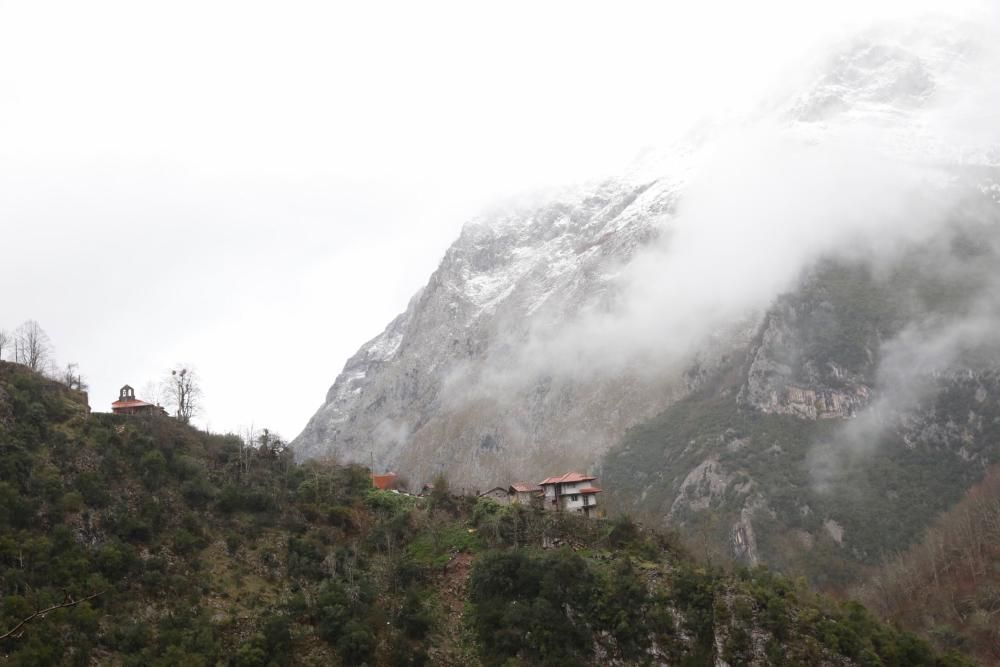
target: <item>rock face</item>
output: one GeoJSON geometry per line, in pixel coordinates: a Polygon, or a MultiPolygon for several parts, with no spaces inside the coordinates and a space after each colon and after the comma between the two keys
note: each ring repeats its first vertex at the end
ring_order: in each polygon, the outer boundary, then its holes
{"type": "Polygon", "coordinates": [[[543,374],[495,380],[539,322],[559,320],[613,297],[611,278],[642,244],[655,237],[672,212],[678,184],[663,179],[651,183],[609,182],[594,188],[569,192],[542,205],[498,210],[467,224],[427,284],[411,301],[406,311],[351,358],[329,392],[325,402],[293,444],[299,457],[330,455],[346,460],[366,461],[373,452],[377,466],[396,469],[416,481],[444,471],[471,485],[521,478],[531,479],[541,469],[590,468],[628,426],[661,410],[685,386],[680,376],[641,380],[628,377],[575,380],[543,374]]]}
{"type": "MultiPolygon", "coordinates": [[[[807,333],[811,327],[831,327],[836,314],[829,302],[822,303],[817,310],[801,313],[786,300],[774,308],[766,319],[756,345],[751,349],[746,380],[738,398],[739,404],[771,414],[785,414],[807,419],[844,419],[853,417],[871,402],[874,367],[871,350],[866,347],[866,359],[859,370],[846,369],[836,358],[803,358],[812,341],[801,339],[804,328],[807,333]],[[805,320],[804,326],[793,329],[800,319],[805,320]]],[[[878,332],[872,331],[872,339],[876,338],[878,332]]]]}

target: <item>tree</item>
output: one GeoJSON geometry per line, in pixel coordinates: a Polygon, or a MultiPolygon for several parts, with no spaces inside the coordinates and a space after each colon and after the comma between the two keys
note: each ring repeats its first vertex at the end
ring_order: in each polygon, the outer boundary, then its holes
{"type": "Polygon", "coordinates": [[[0,360],[4,359],[3,358],[3,354],[4,350],[8,348],[12,342],[12,338],[10,333],[3,329],[0,329],[0,360]]]}
{"type": "Polygon", "coordinates": [[[43,619],[51,612],[56,610],[75,606],[93,599],[100,595],[105,591],[100,591],[82,598],[74,599],[67,592],[65,599],[62,603],[55,604],[43,609],[37,609],[32,613],[19,621],[14,627],[0,634],[0,641],[10,638],[19,638],[28,624],[37,619],[43,619]]]}
{"type": "Polygon", "coordinates": [[[178,367],[170,370],[163,382],[163,391],[167,404],[172,407],[178,420],[186,424],[197,413],[200,401],[201,391],[196,372],[192,369],[178,365],[178,367]]]}
{"type": "Polygon", "coordinates": [[[78,364],[74,363],[68,363],[60,379],[68,388],[80,391],[87,391],[89,387],[78,370],[78,364]]]}
{"type": "Polygon", "coordinates": [[[36,321],[28,320],[15,331],[14,340],[14,350],[15,354],[14,361],[22,364],[34,371],[39,371],[43,369],[48,361],[52,352],[52,348],[48,336],[36,321]]]}
{"type": "Polygon", "coordinates": [[[277,459],[284,453],[287,448],[287,444],[282,437],[266,428],[264,428],[257,438],[258,449],[258,453],[262,456],[268,459],[277,459]]]}
{"type": "Polygon", "coordinates": [[[240,444],[239,457],[239,466],[240,474],[243,475],[249,472],[253,457],[255,453],[255,448],[259,435],[253,424],[244,429],[239,439],[240,444]]]}

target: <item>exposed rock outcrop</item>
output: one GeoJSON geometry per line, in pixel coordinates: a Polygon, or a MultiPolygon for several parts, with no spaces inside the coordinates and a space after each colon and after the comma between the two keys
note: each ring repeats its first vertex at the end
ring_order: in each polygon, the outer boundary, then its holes
{"type": "MultiPolygon", "coordinates": [[[[738,399],[741,404],[771,414],[786,414],[809,420],[851,418],[870,403],[873,397],[872,378],[875,366],[871,351],[866,347],[865,361],[857,370],[847,368],[841,360],[829,357],[827,349],[817,349],[813,341],[821,327],[830,327],[828,319],[837,317],[835,306],[826,300],[812,305],[805,299],[787,297],[767,314],[756,342],[749,351],[745,383],[741,389],[738,399]]],[[[876,343],[879,332],[873,329],[871,333],[872,344],[876,343]]]]}

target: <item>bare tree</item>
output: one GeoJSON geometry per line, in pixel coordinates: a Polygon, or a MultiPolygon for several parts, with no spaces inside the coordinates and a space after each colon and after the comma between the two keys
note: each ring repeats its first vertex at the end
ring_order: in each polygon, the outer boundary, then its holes
{"type": "Polygon", "coordinates": [[[79,391],[87,391],[89,387],[79,372],[77,363],[68,363],[60,378],[61,382],[71,389],[79,391]]]}
{"type": "Polygon", "coordinates": [[[14,340],[15,362],[20,363],[35,371],[40,371],[44,369],[52,352],[51,342],[45,332],[35,320],[28,320],[15,331],[14,340]]]}
{"type": "Polygon", "coordinates": [[[178,365],[178,367],[170,370],[163,382],[163,392],[167,403],[174,411],[177,418],[184,423],[189,423],[191,419],[197,412],[199,407],[201,392],[198,378],[196,373],[193,369],[178,365]]]}
{"type": "Polygon", "coordinates": [[[4,350],[8,348],[12,342],[12,338],[10,333],[3,329],[0,329],[0,360],[4,359],[3,358],[3,354],[4,350]]]}
{"type": "Polygon", "coordinates": [[[82,598],[74,599],[67,593],[63,602],[51,606],[43,609],[38,609],[33,613],[19,621],[14,627],[7,631],[0,634],[0,641],[10,638],[19,638],[23,633],[25,626],[37,619],[44,619],[47,614],[58,609],[66,608],[75,606],[93,599],[100,595],[105,591],[100,591],[82,598]]]}
{"type": "Polygon", "coordinates": [[[252,423],[250,426],[245,428],[240,435],[239,468],[242,476],[249,472],[255,452],[256,443],[259,437],[258,431],[252,423]]]}

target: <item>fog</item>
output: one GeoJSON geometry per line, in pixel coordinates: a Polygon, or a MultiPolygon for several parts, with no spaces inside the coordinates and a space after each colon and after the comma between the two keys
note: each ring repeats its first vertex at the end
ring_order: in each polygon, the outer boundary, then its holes
{"type": "MultiPolygon", "coordinates": [[[[754,119],[762,89],[782,100],[781,80],[805,54],[822,60],[822,45],[876,19],[909,17],[933,10],[966,17],[984,2],[841,2],[817,6],[775,0],[761,3],[711,2],[678,6],[509,3],[485,12],[458,2],[349,7],[324,3],[178,2],[159,7],[127,2],[0,2],[0,245],[1,329],[34,318],[50,333],[59,363],[79,362],[95,409],[106,409],[122,383],[143,387],[177,361],[191,362],[202,376],[205,401],[198,423],[220,431],[252,422],[293,436],[304,424],[347,357],[395,315],[435,266],[466,218],[511,194],[619,173],[646,144],[670,145],[701,117],[754,119]]],[[[521,364],[575,368],[581,356],[602,373],[627,364],[666,363],[734,314],[764,306],[812,257],[921,236],[944,205],[935,166],[903,163],[872,148],[872,127],[852,126],[822,148],[771,125],[767,115],[732,127],[709,147],[703,170],[658,244],[622,271],[622,302],[613,313],[590,312],[556,332],[536,332],[521,364]]],[[[974,145],[997,128],[981,110],[996,108],[992,79],[980,74],[974,98],[955,98],[921,122],[936,139],[974,145]]]]}
{"type": "MultiPolygon", "coordinates": [[[[809,470],[818,491],[833,491],[839,484],[850,483],[857,466],[886,442],[887,437],[902,433],[905,441],[915,433],[925,417],[934,415],[933,402],[937,394],[957,380],[972,379],[974,373],[996,370],[1000,344],[1000,268],[996,262],[1000,247],[997,242],[997,233],[1000,229],[1000,211],[995,203],[985,207],[985,220],[978,221],[987,228],[975,239],[980,244],[978,262],[941,251],[934,253],[928,270],[962,285],[967,304],[956,303],[954,312],[930,312],[918,317],[896,336],[884,342],[880,350],[873,402],[842,428],[828,441],[813,443],[808,455],[809,470]]],[[[976,209],[962,212],[976,221],[976,209]]],[[[952,424],[953,429],[962,430],[962,424],[952,424]]],[[[931,441],[943,435],[931,433],[931,441]]]]}
{"type": "MultiPolygon", "coordinates": [[[[570,321],[539,320],[531,329],[526,343],[511,342],[520,352],[515,363],[499,358],[487,376],[487,387],[516,389],[546,375],[588,377],[635,373],[659,374],[679,370],[715,335],[731,335],[734,328],[754,321],[781,293],[794,289],[805,271],[821,259],[864,260],[878,271],[894,264],[902,251],[938,236],[969,193],[958,159],[982,165],[996,163],[996,111],[1000,106],[1000,88],[993,76],[1000,22],[972,23],[939,17],[896,27],[888,42],[931,61],[936,79],[923,100],[910,101],[924,93],[922,79],[865,92],[859,101],[850,99],[860,82],[846,81],[844,96],[853,107],[817,122],[802,122],[795,114],[802,101],[794,96],[772,99],[765,106],[716,128],[711,139],[696,146],[691,164],[686,164],[677,211],[660,220],[660,238],[622,267],[612,283],[613,299],[597,299],[570,321]]],[[[884,45],[888,28],[882,27],[815,51],[813,67],[793,76],[795,82],[815,82],[871,40],[884,45]]]]}
{"type": "Polygon", "coordinates": [[[511,338],[499,342],[484,366],[461,364],[446,380],[446,407],[457,410],[484,399],[512,408],[553,378],[579,382],[677,377],[701,360],[727,352],[742,353],[777,297],[795,290],[820,261],[864,264],[878,280],[887,279],[916,248],[922,253],[923,270],[951,283],[975,288],[942,312],[916,313],[910,324],[872,353],[879,360],[872,401],[829,442],[810,443],[809,464],[817,488],[825,490],[883,442],[887,431],[909,418],[940,388],[939,380],[968,366],[972,354],[992,361],[1000,347],[1000,267],[989,253],[975,262],[954,253],[953,243],[963,230],[986,252],[1000,220],[1000,120],[1000,82],[993,74],[1000,64],[1000,14],[994,7],[973,18],[962,13],[881,25],[813,48],[809,59],[746,113],[715,121],[676,141],[673,153],[691,157],[665,161],[656,177],[678,185],[677,207],[657,220],[658,238],[611,272],[608,286],[568,318],[561,309],[537,316],[524,327],[510,326],[511,338]]]}

